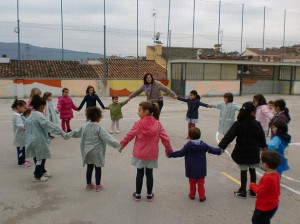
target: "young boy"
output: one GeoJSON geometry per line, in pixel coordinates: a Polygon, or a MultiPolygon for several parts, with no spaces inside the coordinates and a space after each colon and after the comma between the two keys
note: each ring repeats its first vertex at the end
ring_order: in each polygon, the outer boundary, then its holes
{"type": "Polygon", "coordinates": [[[280,156],[277,152],[273,151],[264,151],[261,155],[261,160],[263,169],[267,171],[266,172],[260,181],[258,185],[255,183],[250,183],[250,189],[257,194],[255,209],[252,219],[252,224],[270,224],[270,221],[276,212],[278,208],[280,191],[280,177],[276,169],[280,162],[280,156]]]}
{"type": "Polygon", "coordinates": [[[113,134],[114,132],[114,128],[116,125],[116,132],[117,134],[120,133],[119,122],[120,119],[123,118],[122,112],[121,108],[129,101],[128,99],[124,101],[119,103],[118,100],[118,96],[112,96],[112,101],[113,103],[109,105],[109,106],[104,109],[106,109],[110,110],[111,122],[112,120],[110,134],[113,134]]]}
{"type": "Polygon", "coordinates": [[[204,184],[207,171],[206,156],[206,152],[218,155],[222,154],[223,150],[220,148],[215,148],[208,145],[200,139],[201,135],[200,129],[196,127],[189,128],[189,136],[190,140],[180,151],[172,152],[169,155],[170,158],[182,157],[185,156],[185,161],[186,177],[189,178],[190,189],[189,198],[193,200],[195,199],[196,189],[196,183],[198,186],[198,190],[199,198],[200,202],[204,202],[206,200],[204,184]]]}

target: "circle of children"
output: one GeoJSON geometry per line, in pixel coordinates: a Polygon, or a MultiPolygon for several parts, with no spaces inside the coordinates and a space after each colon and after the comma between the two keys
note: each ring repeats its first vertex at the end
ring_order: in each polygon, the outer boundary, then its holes
{"type": "Polygon", "coordinates": [[[87,86],[86,95],[79,107],[74,105],[67,88],[62,88],[62,95],[58,99],[57,108],[53,106],[51,92],[45,92],[41,98],[41,91],[37,88],[33,88],[28,102],[16,99],[12,106],[14,113],[13,119],[14,139],[14,144],[17,148],[18,160],[18,165],[22,167],[28,167],[32,164],[26,158],[33,158],[35,166],[33,182],[45,182],[52,176],[45,168],[46,159],[50,159],[49,144],[53,134],[62,135],[64,139],[75,138],[81,138],[81,150],[83,165],[87,164],[86,177],[86,190],[102,191],[103,187],[101,183],[101,167],[104,167],[106,144],[116,148],[121,152],[131,140],[135,138],[132,161],[130,162],[137,168],[136,181],[136,190],[132,196],[135,201],[140,201],[144,174],[147,180],[147,191],[146,200],[150,202],[154,199],[153,188],[153,168],[158,168],[159,140],[164,144],[166,156],[170,158],[185,157],[186,176],[189,180],[190,190],[188,195],[191,200],[195,199],[197,185],[200,203],[206,200],[204,184],[206,173],[206,152],[218,155],[222,154],[228,145],[236,138],[236,143],[231,156],[240,169],[241,186],[239,190],[234,192],[235,196],[242,198],[249,196],[256,197],[256,207],[252,219],[252,223],[268,223],[278,208],[280,189],[280,177],[282,172],[289,169],[286,157],[286,149],[291,140],[287,125],[291,119],[285,101],[281,99],[267,103],[263,95],[258,94],[253,97],[253,101],[245,102],[241,107],[233,102],[233,94],[227,92],[224,96],[224,102],[212,105],[201,102],[200,97],[195,90],[191,91],[188,98],[177,97],[174,93],[173,98],[187,103],[188,108],[186,116],[188,123],[188,141],[180,151],[172,151],[170,140],[163,126],[159,121],[160,109],[157,103],[146,101],[138,104],[138,114],[140,118],[126,135],[120,143],[111,135],[116,125],[116,133],[119,133],[119,120],[123,117],[121,108],[129,101],[131,97],[122,102],[118,102],[118,97],[112,97],[112,104],[105,108],[92,86],[87,86]],[[218,147],[212,147],[201,140],[201,130],[194,125],[197,123],[199,106],[214,108],[220,109],[218,133],[224,136],[219,142],[218,147]],[[72,131],[70,125],[70,121],[73,117],[72,110],[79,111],[86,102],[86,123],[80,127],[72,131]],[[98,124],[102,117],[102,112],[96,105],[96,100],[104,110],[109,108],[112,122],[110,133],[98,124]],[[256,185],[256,170],[260,166],[266,173],[256,185]],[[247,191],[247,173],[248,169],[250,174],[250,182],[249,191],[247,191]],[[57,113],[61,116],[61,129],[58,125],[57,113]],[[95,186],[92,182],[92,174],[95,167],[95,186]],[[266,144],[266,137],[271,131],[271,140],[266,144]],[[235,119],[235,111],[239,111],[236,122],[235,119]]]}

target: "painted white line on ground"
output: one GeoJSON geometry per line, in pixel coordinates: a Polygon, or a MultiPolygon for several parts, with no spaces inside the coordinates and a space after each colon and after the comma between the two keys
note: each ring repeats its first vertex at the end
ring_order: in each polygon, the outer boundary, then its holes
{"type": "Polygon", "coordinates": [[[290,143],[289,146],[295,146],[293,145],[297,146],[300,146],[300,142],[296,143],[290,143]]]}

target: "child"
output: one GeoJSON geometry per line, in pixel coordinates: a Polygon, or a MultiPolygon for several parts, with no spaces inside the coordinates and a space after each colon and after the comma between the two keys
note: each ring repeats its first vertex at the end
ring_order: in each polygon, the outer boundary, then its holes
{"type": "Polygon", "coordinates": [[[95,107],[96,105],[96,100],[99,103],[103,110],[104,108],[105,110],[105,106],[104,105],[98,96],[95,92],[94,87],[90,85],[89,85],[86,90],[86,95],[82,101],[79,107],[78,106],[78,111],[80,111],[85,103],[86,103],[86,108],[91,107],[95,107]]]}
{"type": "MultiPolygon", "coordinates": [[[[188,99],[179,97],[174,97],[181,101],[186,102],[188,106],[188,110],[186,114],[186,119],[188,122],[188,132],[191,127],[195,127],[195,125],[198,121],[199,115],[198,110],[200,106],[207,107],[210,105],[200,102],[200,97],[197,92],[196,90],[192,90],[189,95],[189,97],[188,99]]],[[[187,138],[189,138],[188,136],[187,138]]]]}
{"type": "MultiPolygon", "coordinates": [[[[45,114],[48,120],[53,123],[53,124],[58,125],[58,118],[57,116],[58,110],[54,108],[52,101],[52,93],[50,92],[45,92],[43,95],[43,99],[46,100],[46,105],[45,114]]],[[[54,137],[49,132],[49,137],[53,139],[54,137]]]]}
{"type": "Polygon", "coordinates": [[[165,147],[166,155],[171,151],[170,139],[161,123],[158,121],[159,117],[159,108],[157,103],[145,102],[140,102],[138,110],[138,114],[141,119],[137,121],[120,143],[122,147],[121,150],[135,137],[135,142],[133,152],[133,156],[131,164],[137,168],[136,183],[136,190],[133,194],[133,199],[136,201],[140,201],[143,182],[144,173],[146,173],[147,183],[147,201],[150,202],[154,199],[154,195],[152,191],[153,185],[153,168],[158,168],[158,160],[159,148],[158,144],[160,139],[165,147]]]}
{"type": "Polygon", "coordinates": [[[120,133],[119,122],[119,120],[123,118],[122,112],[121,108],[126,104],[128,103],[129,99],[128,99],[124,101],[119,103],[118,100],[118,96],[112,96],[112,102],[114,102],[104,109],[108,109],[110,110],[111,122],[112,120],[110,134],[113,134],[114,132],[114,126],[116,126],[116,133],[120,133]]]}
{"type": "Polygon", "coordinates": [[[27,107],[31,109],[33,109],[31,105],[31,101],[33,97],[37,95],[40,96],[41,94],[41,90],[37,88],[32,88],[31,92],[30,93],[30,97],[27,103],[27,107]]]}
{"type": "Polygon", "coordinates": [[[67,88],[63,88],[62,91],[62,96],[59,97],[57,108],[60,114],[61,124],[61,126],[63,130],[68,132],[72,131],[70,127],[70,121],[73,117],[73,111],[71,110],[75,110],[78,111],[78,109],[74,104],[72,100],[68,95],[69,95],[69,89],[67,88]]]}
{"type": "Polygon", "coordinates": [[[25,124],[26,128],[26,135],[25,133],[26,141],[26,158],[33,158],[35,163],[34,179],[32,180],[35,182],[43,182],[49,180],[47,179],[53,175],[46,171],[45,167],[46,159],[50,159],[50,152],[49,148],[50,144],[48,133],[52,133],[60,135],[64,135],[65,134],[59,127],[52,123],[44,116],[43,112],[46,106],[46,101],[39,96],[34,96],[32,99],[31,104],[34,110],[31,114],[26,120],[25,124]]]}
{"type": "Polygon", "coordinates": [[[270,221],[278,209],[280,192],[280,177],[276,170],[277,167],[280,163],[280,156],[277,152],[273,151],[264,151],[261,155],[262,166],[266,172],[261,179],[258,185],[255,183],[250,182],[250,189],[257,194],[255,209],[252,219],[252,224],[270,224],[270,221]]]}
{"type": "MultiPolygon", "coordinates": [[[[267,105],[268,106],[269,112],[273,114],[273,118],[275,114],[275,108],[274,110],[275,104],[274,106],[274,101],[269,101],[267,105]]],[[[268,137],[270,132],[271,127],[269,122],[268,127],[268,129],[266,137],[268,137]]]]}
{"type": "Polygon", "coordinates": [[[25,118],[21,115],[26,111],[27,107],[26,109],[27,106],[25,101],[16,99],[12,105],[11,108],[12,108],[14,112],[13,121],[13,126],[14,138],[13,142],[16,148],[17,148],[18,164],[21,167],[30,167],[31,163],[30,162],[25,160],[25,124],[24,126],[25,118]]]}
{"type": "Polygon", "coordinates": [[[276,170],[280,175],[281,176],[283,171],[289,170],[288,162],[287,157],[287,149],[288,145],[291,141],[291,137],[288,133],[288,128],[287,124],[283,121],[282,120],[278,120],[273,123],[272,130],[274,134],[271,140],[267,145],[267,149],[269,150],[273,150],[278,152],[280,156],[280,163],[276,170]]]}
{"type": "MultiPolygon", "coordinates": [[[[281,99],[274,101],[275,115],[271,120],[270,123],[271,128],[272,127],[274,122],[278,120],[282,120],[283,121],[287,124],[291,121],[291,116],[290,118],[289,110],[286,106],[286,102],[282,99],[281,99]]],[[[271,131],[271,136],[272,138],[274,134],[272,130],[271,131]]]]}
{"type": "Polygon", "coordinates": [[[104,167],[105,159],[106,144],[107,144],[115,148],[120,148],[121,146],[117,140],[107,133],[107,131],[98,125],[102,117],[102,113],[100,109],[96,107],[90,107],[86,109],[86,116],[89,122],[67,134],[65,138],[75,137],[76,138],[81,138],[81,153],[82,157],[83,165],[87,164],[86,179],[87,184],[86,186],[86,190],[89,191],[95,188],[96,193],[100,191],[104,188],[101,184],[101,167],[104,167]],[[92,184],[91,180],[94,167],[95,167],[95,173],[96,187],[92,184]]]}
{"type": "Polygon", "coordinates": [[[212,105],[213,108],[216,108],[220,110],[220,115],[219,122],[218,131],[216,135],[217,142],[219,143],[219,133],[223,135],[224,136],[231,127],[233,124],[235,120],[235,111],[236,111],[240,110],[240,106],[239,106],[232,102],[234,98],[232,93],[228,92],[229,93],[225,93],[223,97],[224,101],[223,103],[220,103],[212,105]]]}
{"type": "Polygon", "coordinates": [[[215,148],[208,145],[204,142],[200,140],[201,132],[199,128],[193,127],[189,129],[189,136],[191,140],[179,151],[169,153],[169,157],[173,157],[173,158],[185,156],[185,161],[186,177],[189,178],[190,189],[189,198],[193,200],[195,199],[196,189],[196,183],[198,186],[198,190],[199,198],[200,202],[204,202],[206,200],[204,184],[207,173],[206,156],[206,152],[213,154],[219,155],[224,151],[219,148],[215,148]]]}
{"type": "MultiPolygon", "coordinates": [[[[256,182],[256,173],[255,168],[259,167],[260,159],[260,149],[266,150],[266,140],[265,135],[260,122],[256,121],[255,118],[256,106],[251,102],[245,102],[240,110],[238,115],[237,120],[225,135],[221,141],[218,146],[224,150],[236,137],[236,144],[231,155],[232,159],[237,163],[240,169],[241,181],[241,186],[239,190],[233,193],[236,196],[242,198],[246,198],[247,196],[246,188],[247,184],[247,171],[249,168],[251,182],[256,182]]],[[[255,193],[250,190],[250,196],[255,197],[255,193]]]]}
{"type": "Polygon", "coordinates": [[[269,109],[265,98],[262,94],[258,94],[253,97],[253,102],[256,106],[256,120],[260,122],[267,137],[268,133],[269,124],[274,115],[269,109]]]}

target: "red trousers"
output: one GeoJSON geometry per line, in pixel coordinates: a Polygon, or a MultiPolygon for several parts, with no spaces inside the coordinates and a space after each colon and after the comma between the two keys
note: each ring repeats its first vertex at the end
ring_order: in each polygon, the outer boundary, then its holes
{"type": "Polygon", "coordinates": [[[195,198],[196,192],[196,185],[198,185],[198,189],[199,199],[204,199],[205,197],[205,187],[204,189],[205,178],[195,179],[191,179],[190,177],[189,181],[190,187],[190,192],[189,194],[191,198],[195,198]]]}
{"type": "Polygon", "coordinates": [[[195,123],[188,123],[188,132],[189,134],[189,129],[193,127],[195,127],[195,123]]]}
{"type": "Polygon", "coordinates": [[[61,120],[61,126],[63,131],[67,131],[71,130],[70,125],[70,120],[61,120]]]}

